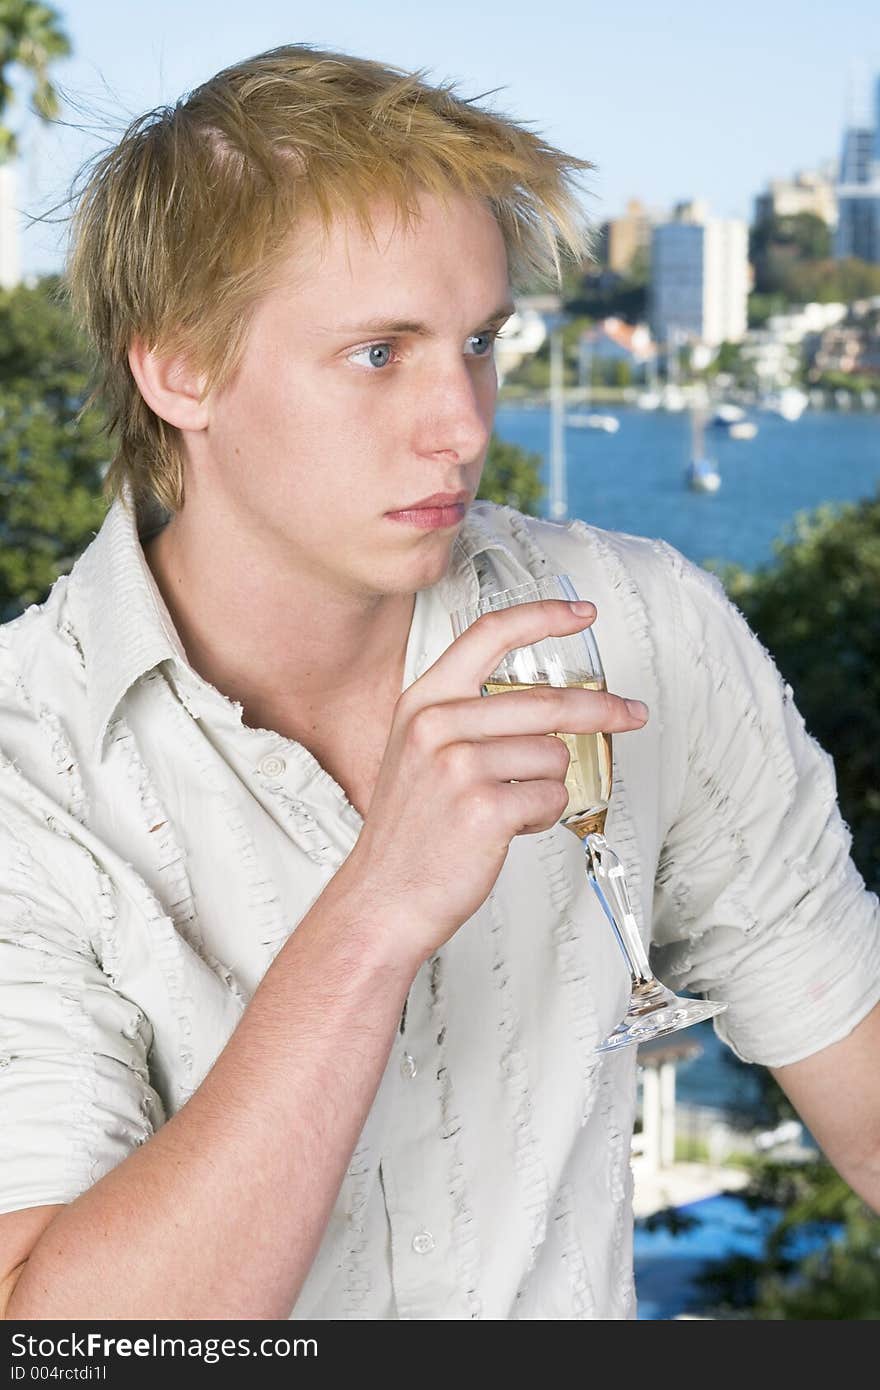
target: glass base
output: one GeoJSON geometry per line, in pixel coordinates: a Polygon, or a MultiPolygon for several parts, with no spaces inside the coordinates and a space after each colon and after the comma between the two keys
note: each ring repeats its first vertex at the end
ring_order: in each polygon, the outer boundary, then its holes
{"type": "Polygon", "coordinates": [[[633,991],[626,1016],[596,1048],[596,1052],[605,1052],[655,1039],[705,1020],[725,1010],[728,1004],[721,1002],[679,997],[655,979],[636,986],[633,991]]]}

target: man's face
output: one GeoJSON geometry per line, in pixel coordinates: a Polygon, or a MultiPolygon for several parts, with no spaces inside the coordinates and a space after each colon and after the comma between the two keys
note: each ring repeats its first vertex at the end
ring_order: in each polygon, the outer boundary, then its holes
{"type": "Polygon", "coordinates": [[[291,278],[260,301],[253,318],[241,366],[230,383],[212,398],[206,441],[211,471],[204,485],[223,489],[246,544],[262,543],[262,554],[340,591],[357,595],[413,592],[443,578],[461,522],[428,530],[387,516],[437,492],[476,494],[492,428],[497,386],[492,347],[494,334],[512,310],[505,245],[497,222],[482,201],[457,194],[446,209],[427,193],[418,202],[423,216],[406,229],[383,204],[374,215],[375,246],[353,218],[335,222],[325,243],[315,224],[300,236],[290,258],[291,278]]]}

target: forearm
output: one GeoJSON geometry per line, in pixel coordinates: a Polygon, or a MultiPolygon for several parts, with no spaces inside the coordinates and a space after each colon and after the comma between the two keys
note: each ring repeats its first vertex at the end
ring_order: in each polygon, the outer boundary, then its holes
{"type": "Polygon", "coordinates": [[[877,1058],[880,1047],[880,1003],[846,1037],[797,1063],[770,1070],[788,1096],[828,1159],[857,1194],[876,1211],[880,1213],[880,1087],[877,1080],[877,1058]]]}
{"type": "Polygon", "coordinates": [[[838,1163],[838,1170],[849,1185],[875,1213],[880,1214],[880,1148],[875,1153],[857,1164],[838,1163]]]}
{"type": "Polygon", "coordinates": [[[143,1145],[57,1215],[30,1254],[7,1308],[6,1318],[286,1319],[315,1257],[347,1167],[381,1079],[418,960],[405,962],[387,941],[389,924],[371,920],[353,895],[333,880],[294,932],[263,979],[229,1042],[189,1102],[143,1145]]]}

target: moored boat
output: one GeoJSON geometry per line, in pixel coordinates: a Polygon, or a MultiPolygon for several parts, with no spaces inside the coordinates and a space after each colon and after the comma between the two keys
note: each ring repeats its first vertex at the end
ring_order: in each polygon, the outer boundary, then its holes
{"type": "Polygon", "coordinates": [[[754,422],[747,420],[744,420],[731,424],[728,429],[728,435],[731,439],[740,440],[751,440],[757,435],[758,427],[754,422]]]}
{"type": "Polygon", "coordinates": [[[619,420],[616,416],[594,412],[569,412],[565,418],[566,427],[596,429],[609,433],[616,433],[620,426],[619,420]]]}
{"type": "Polygon", "coordinates": [[[796,387],[786,387],[781,390],[768,395],[761,401],[764,408],[773,412],[792,422],[797,421],[809,404],[810,400],[808,395],[796,387]]]}
{"type": "Polygon", "coordinates": [[[691,490],[710,493],[717,492],[721,485],[721,476],[715,462],[704,453],[704,445],[705,411],[699,407],[691,410],[691,459],[685,474],[687,485],[691,490]]]}

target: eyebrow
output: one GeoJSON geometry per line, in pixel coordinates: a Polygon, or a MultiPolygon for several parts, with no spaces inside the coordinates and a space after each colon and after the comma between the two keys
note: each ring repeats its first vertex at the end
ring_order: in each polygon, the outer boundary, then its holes
{"type": "MultiPolygon", "coordinates": [[[[416,320],[389,319],[377,321],[367,324],[345,324],[337,325],[332,328],[324,328],[320,331],[336,334],[350,334],[371,336],[408,334],[414,336],[429,337],[434,336],[434,330],[426,323],[416,320]]],[[[506,320],[516,312],[516,306],[512,303],[507,303],[494,311],[481,322],[487,326],[493,326],[506,320]]]]}

